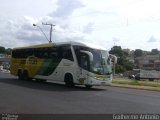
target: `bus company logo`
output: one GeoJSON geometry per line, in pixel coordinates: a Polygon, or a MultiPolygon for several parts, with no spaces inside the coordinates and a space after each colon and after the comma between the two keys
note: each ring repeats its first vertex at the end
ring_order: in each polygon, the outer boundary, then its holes
{"type": "Polygon", "coordinates": [[[156,114],[113,114],[113,120],[160,120],[160,115],[156,114]]]}
{"type": "Polygon", "coordinates": [[[18,117],[20,116],[13,114],[2,114],[2,120],[18,120],[18,117]]]}

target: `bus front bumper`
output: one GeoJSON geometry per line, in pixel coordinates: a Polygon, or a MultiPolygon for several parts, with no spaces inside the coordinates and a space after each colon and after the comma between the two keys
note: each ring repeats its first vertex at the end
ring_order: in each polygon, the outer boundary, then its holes
{"type": "Polygon", "coordinates": [[[88,80],[88,84],[87,82],[88,85],[99,86],[108,86],[112,85],[112,78],[111,77],[109,78],[99,78],[93,77],[89,77],[88,80]]]}

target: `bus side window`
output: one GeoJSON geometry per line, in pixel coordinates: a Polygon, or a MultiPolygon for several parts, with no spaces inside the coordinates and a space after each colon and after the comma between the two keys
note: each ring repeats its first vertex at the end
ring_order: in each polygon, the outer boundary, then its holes
{"type": "Polygon", "coordinates": [[[73,59],[72,52],[70,50],[66,50],[63,54],[63,58],[66,59],[73,61],[73,59]]]}
{"type": "Polygon", "coordinates": [[[57,59],[57,52],[52,51],[51,53],[50,51],[50,58],[55,59],[57,59]]]}
{"type": "Polygon", "coordinates": [[[38,51],[38,56],[39,58],[43,58],[43,48],[39,48],[38,51]]]}
{"type": "Polygon", "coordinates": [[[43,57],[46,58],[50,57],[48,56],[48,52],[44,51],[43,57]]]}
{"type": "Polygon", "coordinates": [[[18,57],[16,55],[16,50],[13,50],[12,53],[12,57],[14,58],[18,57]]]}
{"type": "Polygon", "coordinates": [[[48,52],[49,54],[48,48],[42,48],[43,50],[42,49],[43,53],[42,51],[43,55],[43,58],[48,58],[49,56],[48,52]]]}
{"type": "Polygon", "coordinates": [[[66,46],[62,47],[62,49],[63,53],[62,51],[63,55],[61,56],[65,59],[67,59],[73,61],[74,61],[73,58],[73,56],[71,51],[71,47],[69,46],[66,46]]]}
{"type": "Polygon", "coordinates": [[[81,54],[80,57],[80,67],[81,67],[86,70],[89,70],[90,66],[89,64],[89,60],[88,56],[87,56],[83,54],[81,54]]]}
{"type": "Polygon", "coordinates": [[[50,48],[49,53],[49,58],[54,59],[59,59],[58,55],[58,51],[57,47],[52,47],[54,48],[50,48]]]}
{"type": "Polygon", "coordinates": [[[24,54],[25,55],[23,48],[22,50],[19,50],[19,53],[18,58],[24,58],[24,54]]]}

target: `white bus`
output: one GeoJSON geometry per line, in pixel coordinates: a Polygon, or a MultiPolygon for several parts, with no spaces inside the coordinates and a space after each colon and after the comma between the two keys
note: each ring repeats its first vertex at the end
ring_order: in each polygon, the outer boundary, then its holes
{"type": "Polygon", "coordinates": [[[11,63],[11,74],[18,76],[20,80],[25,79],[37,79],[48,80],[66,82],[64,83],[68,86],[79,85],[84,85],[89,88],[95,85],[111,85],[112,79],[112,60],[115,59],[116,61],[116,57],[112,55],[109,55],[108,51],[100,47],[97,47],[83,43],[75,42],[65,42],[61,43],[51,43],[31,46],[18,48],[14,48],[12,52],[11,63]]]}

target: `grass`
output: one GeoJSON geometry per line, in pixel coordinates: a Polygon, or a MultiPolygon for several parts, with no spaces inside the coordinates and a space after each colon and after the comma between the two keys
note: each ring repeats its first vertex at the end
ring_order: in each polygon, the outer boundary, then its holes
{"type": "Polygon", "coordinates": [[[143,86],[156,87],[160,87],[160,83],[156,82],[142,81],[133,80],[129,80],[125,79],[127,80],[124,79],[120,80],[116,79],[115,81],[114,79],[112,83],[117,84],[131,85],[138,86],[143,86]]]}

